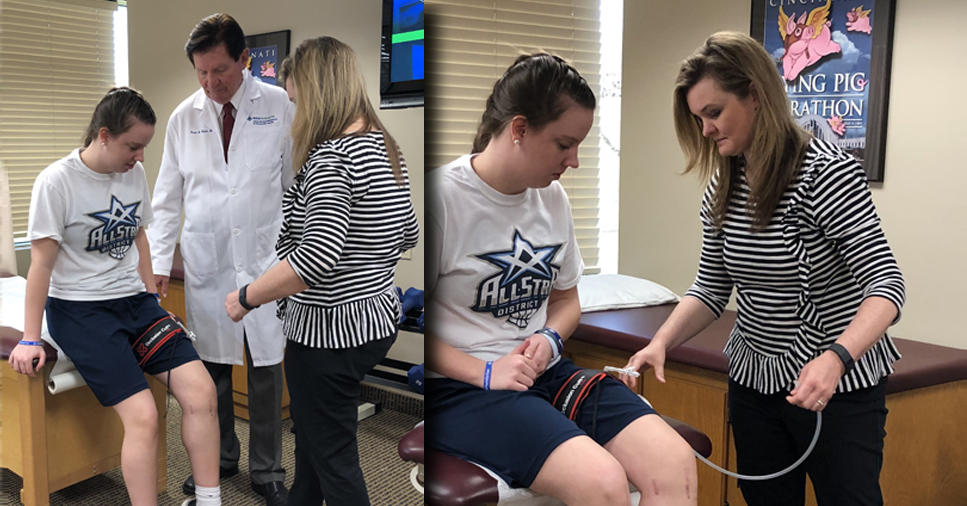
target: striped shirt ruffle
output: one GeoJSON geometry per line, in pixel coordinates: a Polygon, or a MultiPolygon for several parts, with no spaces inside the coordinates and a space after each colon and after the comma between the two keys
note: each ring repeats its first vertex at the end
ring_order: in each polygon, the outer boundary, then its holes
{"type": "Polygon", "coordinates": [[[419,226],[410,196],[408,177],[403,161],[404,186],[398,185],[388,159],[382,133],[377,131],[328,141],[315,148],[292,186],[283,197],[283,224],[276,250],[280,259],[285,259],[309,289],[279,301],[279,313],[286,337],[309,347],[336,348],[356,347],[393,334],[400,315],[399,301],[393,284],[396,266],[403,251],[417,246],[419,226]]]}

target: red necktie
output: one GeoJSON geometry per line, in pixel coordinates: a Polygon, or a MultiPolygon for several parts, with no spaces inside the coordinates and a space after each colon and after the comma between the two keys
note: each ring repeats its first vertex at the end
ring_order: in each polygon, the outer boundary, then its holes
{"type": "Polygon", "coordinates": [[[232,113],[233,109],[231,102],[224,104],[223,109],[222,129],[223,133],[223,148],[226,163],[228,160],[228,149],[235,120],[232,113]]]}

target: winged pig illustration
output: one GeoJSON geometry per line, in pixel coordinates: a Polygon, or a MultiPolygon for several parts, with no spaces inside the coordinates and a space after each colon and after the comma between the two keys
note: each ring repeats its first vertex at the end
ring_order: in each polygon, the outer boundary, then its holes
{"type": "Polygon", "coordinates": [[[784,78],[788,81],[794,81],[807,68],[811,66],[827,55],[841,52],[841,46],[832,40],[831,36],[829,16],[830,16],[832,0],[827,0],[825,5],[817,8],[808,13],[803,12],[797,20],[795,12],[790,16],[785,13],[780,5],[778,23],[779,30],[784,42],[783,69],[784,78]]]}

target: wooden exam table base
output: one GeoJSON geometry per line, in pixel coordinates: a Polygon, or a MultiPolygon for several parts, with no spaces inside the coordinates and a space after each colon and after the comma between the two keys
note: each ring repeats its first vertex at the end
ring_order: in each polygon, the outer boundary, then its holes
{"type": "MultiPolygon", "coordinates": [[[[120,466],[120,457],[123,432],[121,421],[113,409],[101,406],[90,389],[85,386],[56,395],[49,394],[44,381],[52,365],[45,366],[44,374],[34,378],[15,373],[5,359],[0,366],[2,370],[2,451],[0,455],[0,465],[23,477],[21,500],[25,506],[49,506],[49,494],[95,475],[104,473],[120,466]]],[[[166,437],[164,413],[165,405],[165,386],[152,378],[148,379],[159,413],[158,464],[158,493],[166,491],[166,437]]],[[[127,494],[126,490],[119,490],[118,494],[127,494]]]]}

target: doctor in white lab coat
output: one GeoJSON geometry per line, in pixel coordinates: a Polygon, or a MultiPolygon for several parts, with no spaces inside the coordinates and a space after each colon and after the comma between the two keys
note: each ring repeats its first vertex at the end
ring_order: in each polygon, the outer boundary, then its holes
{"type": "MultiPolygon", "coordinates": [[[[187,319],[197,337],[195,348],[217,384],[221,430],[221,462],[223,478],[237,473],[240,449],[234,430],[231,365],[241,365],[248,344],[249,406],[251,421],[250,471],[254,489],[266,497],[268,505],[285,504],[284,471],[281,466],[281,426],[282,362],[285,340],[273,304],[255,310],[243,322],[233,323],[224,310],[224,296],[246,285],[278,261],[275,249],[282,221],[282,193],[293,181],[289,131],[295,110],[283,89],[256,81],[245,69],[249,54],[241,29],[232,17],[218,13],[202,20],[193,31],[186,48],[202,87],[174,110],[167,125],[162,162],[153,197],[155,223],[148,229],[154,273],[165,294],[183,209],[185,222],[181,234],[181,251],[184,261],[187,319]]],[[[194,483],[189,476],[183,488],[186,493],[193,493],[194,483]]]]}

